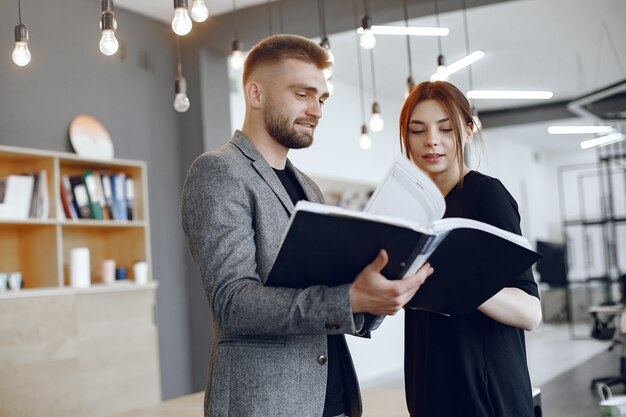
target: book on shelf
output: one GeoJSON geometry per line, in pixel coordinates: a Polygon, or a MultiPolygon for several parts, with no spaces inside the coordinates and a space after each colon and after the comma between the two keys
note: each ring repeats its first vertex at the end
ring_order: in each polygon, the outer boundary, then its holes
{"type": "Polygon", "coordinates": [[[93,219],[89,197],[86,185],[81,175],[70,175],[69,178],[76,207],[79,220],[80,219],[93,219]]]}
{"type": "Polygon", "coordinates": [[[111,175],[111,181],[113,201],[113,212],[115,220],[128,220],[128,216],[126,195],[126,175],[123,173],[119,173],[111,175]]]}
{"type": "Polygon", "coordinates": [[[77,205],[74,199],[72,188],[68,175],[62,175],[60,183],[60,196],[63,209],[66,219],[78,219],[78,210],[77,205]]]}
{"type": "Polygon", "coordinates": [[[33,179],[34,181],[30,204],[29,218],[40,219],[47,219],[49,214],[49,201],[48,180],[47,171],[44,169],[37,174],[33,174],[33,179]]]}
{"type": "MultiPolygon", "coordinates": [[[[317,285],[333,286],[350,283],[364,267],[373,261],[381,248],[387,250],[389,261],[381,273],[389,279],[399,279],[416,272],[425,262],[429,261],[435,270],[405,307],[449,315],[467,314],[508,285],[539,259],[540,255],[533,251],[529,242],[523,237],[488,224],[465,218],[441,218],[445,211],[445,200],[434,183],[419,169],[400,155],[394,162],[370,199],[363,212],[303,201],[297,203],[291,217],[276,259],[266,282],[270,286],[301,288],[317,285]]],[[[383,318],[379,318],[369,329],[375,329],[383,318]]]]}
{"type": "Polygon", "coordinates": [[[10,175],[4,180],[4,196],[0,206],[0,220],[26,220],[29,216],[33,190],[34,186],[34,176],[30,175],[10,175]]]}
{"type": "Polygon", "coordinates": [[[115,218],[113,212],[113,199],[111,181],[111,177],[105,171],[101,171],[100,174],[101,183],[105,204],[106,218],[112,220],[115,218]]]}
{"type": "Polygon", "coordinates": [[[125,184],[125,194],[127,210],[127,220],[133,220],[134,216],[135,195],[133,178],[127,174],[125,184]]]}
{"type": "Polygon", "coordinates": [[[87,192],[89,202],[89,206],[91,211],[91,218],[97,220],[101,220],[104,218],[103,215],[102,206],[98,189],[97,180],[95,175],[93,171],[87,171],[82,175],[83,179],[87,192]]]}

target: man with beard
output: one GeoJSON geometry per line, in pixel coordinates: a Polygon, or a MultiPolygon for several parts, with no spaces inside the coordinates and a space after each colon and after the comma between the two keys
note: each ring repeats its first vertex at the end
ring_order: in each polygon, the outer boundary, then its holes
{"type": "Polygon", "coordinates": [[[328,93],[323,71],[329,64],[326,50],[310,40],[296,35],[275,35],[264,40],[251,50],[244,65],[243,82],[246,101],[246,114],[242,129],[235,132],[230,142],[197,158],[191,166],[184,185],[182,200],[183,225],[191,252],[200,270],[212,317],[213,341],[205,397],[205,416],[314,417],[346,416],[359,417],[362,409],[357,380],[343,334],[359,334],[363,325],[365,312],[380,315],[395,314],[410,298],[433,269],[426,266],[412,276],[400,281],[388,281],[379,273],[388,260],[384,250],[348,285],[333,287],[317,286],[301,289],[268,287],[264,285],[277,253],[290,215],[299,199],[322,202],[321,192],[312,180],[293,166],[287,158],[287,151],[310,146],[328,93]]]}

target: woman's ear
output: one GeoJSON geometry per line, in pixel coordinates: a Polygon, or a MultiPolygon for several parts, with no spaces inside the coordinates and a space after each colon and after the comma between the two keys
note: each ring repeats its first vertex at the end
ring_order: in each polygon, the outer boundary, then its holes
{"type": "Polygon", "coordinates": [[[261,105],[261,88],[260,84],[254,81],[251,81],[245,85],[245,93],[246,99],[250,106],[254,108],[259,108],[261,105]]]}
{"type": "Polygon", "coordinates": [[[468,144],[472,142],[473,140],[473,126],[471,125],[466,125],[465,128],[465,135],[463,143],[466,144],[468,144]]]}

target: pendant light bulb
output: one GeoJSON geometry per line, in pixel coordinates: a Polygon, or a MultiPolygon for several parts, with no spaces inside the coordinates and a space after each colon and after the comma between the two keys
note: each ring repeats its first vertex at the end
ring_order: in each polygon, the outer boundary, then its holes
{"type": "Polygon", "coordinates": [[[113,12],[109,11],[102,12],[102,14],[100,23],[102,34],[99,46],[100,51],[105,55],[110,56],[115,54],[119,48],[119,44],[115,36],[114,27],[115,23],[113,12]]]}
{"type": "Polygon", "coordinates": [[[406,100],[415,86],[414,80],[413,80],[412,76],[409,76],[407,79],[407,87],[405,93],[405,100],[406,100]]]}
{"type": "Polygon", "coordinates": [[[329,80],[332,76],[335,63],[335,58],[330,48],[330,44],[328,38],[325,36],[320,43],[320,47],[321,46],[326,49],[326,50],[328,54],[328,62],[330,63],[330,67],[323,70],[324,75],[326,80],[329,80]]]}
{"type": "Polygon", "coordinates": [[[362,19],[362,23],[361,27],[362,29],[362,33],[360,36],[360,45],[365,49],[373,49],[376,44],[376,39],[371,29],[372,27],[372,18],[366,15],[362,19]]]}
{"type": "Polygon", "coordinates": [[[384,121],[381,115],[380,111],[380,107],[378,103],[374,102],[372,106],[372,113],[371,117],[369,121],[369,125],[373,133],[374,132],[379,132],[383,130],[384,126],[384,121]]]}
{"type": "Polygon", "coordinates": [[[241,47],[241,43],[238,39],[234,39],[232,44],[231,53],[229,59],[229,63],[232,69],[237,71],[242,69],[244,61],[243,54],[241,47]]]}
{"type": "Polygon", "coordinates": [[[209,12],[205,2],[205,0],[193,0],[191,11],[191,18],[196,22],[204,22],[209,17],[209,12]]]}
{"type": "Polygon", "coordinates": [[[329,97],[334,95],[335,88],[334,84],[330,78],[326,80],[326,84],[328,89],[329,95],[329,97]]]}
{"type": "Polygon", "coordinates": [[[182,113],[187,111],[190,106],[190,102],[187,96],[187,92],[186,79],[182,76],[179,75],[176,79],[175,84],[175,89],[176,93],[173,105],[176,111],[182,113]]]}
{"type": "Polygon", "coordinates": [[[192,22],[189,16],[187,8],[188,8],[188,4],[187,0],[174,0],[174,9],[175,7],[174,17],[171,25],[174,32],[178,35],[183,36],[187,34],[191,31],[192,26],[192,22]]]}
{"type": "Polygon", "coordinates": [[[430,79],[432,82],[437,81],[448,81],[449,79],[449,75],[450,75],[446,68],[445,61],[445,59],[443,55],[439,55],[437,59],[437,69],[435,73],[431,75],[430,79]]]}
{"type": "Polygon", "coordinates": [[[112,30],[103,30],[101,39],[99,44],[99,48],[101,52],[105,55],[109,56],[113,55],[118,51],[119,45],[114,33],[112,30]]]}
{"type": "Polygon", "coordinates": [[[15,26],[15,46],[14,50],[12,54],[12,58],[14,63],[19,66],[26,66],[30,62],[31,58],[31,54],[28,48],[28,31],[27,26],[21,23],[15,26]]]}
{"type": "Polygon", "coordinates": [[[372,145],[372,141],[368,134],[367,127],[364,123],[361,128],[361,134],[359,140],[359,145],[361,149],[366,150],[370,149],[372,145]]]}

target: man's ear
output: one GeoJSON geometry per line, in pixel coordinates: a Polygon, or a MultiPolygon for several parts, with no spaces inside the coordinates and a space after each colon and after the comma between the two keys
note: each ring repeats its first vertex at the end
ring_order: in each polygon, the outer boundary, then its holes
{"type": "Polygon", "coordinates": [[[255,108],[259,108],[261,105],[261,87],[258,82],[252,81],[245,85],[245,89],[244,91],[247,101],[251,107],[255,108]]]}

